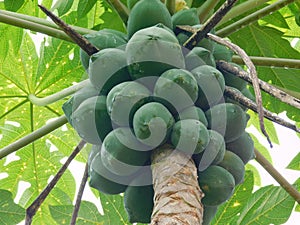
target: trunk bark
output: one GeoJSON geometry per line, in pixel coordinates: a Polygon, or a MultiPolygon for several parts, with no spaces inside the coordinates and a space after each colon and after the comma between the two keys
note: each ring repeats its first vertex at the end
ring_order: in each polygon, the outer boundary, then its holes
{"type": "Polygon", "coordinates": [[[154,195],[154,207],[152,215],[151,225],[201,225],[203,220],[203,207],[201,200],[204,195],[198,184],[197,177],[197,169],[192,159],[184,153],[174,150],[169,146],[166,145],[154,151],[152,158],[152,167],[154,195]]]}

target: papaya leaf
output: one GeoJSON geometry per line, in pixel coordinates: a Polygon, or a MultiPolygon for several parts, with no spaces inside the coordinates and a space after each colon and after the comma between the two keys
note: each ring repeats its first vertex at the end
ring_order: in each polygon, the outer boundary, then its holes
{"type": "Polygon", "coordinates": [[[292,160],[289,164],[287,168],[288,169],[296,170],[300,170],[300,153],[298,153],[292,160]]]}
{"type": "Polygon", "coordinates": [[[250,163],[248,163],[245,165],[245,169],[246,171],[249,170],[253,173],[254,179],[254,185],[257,186],[261,186],[261,178],[260,174],[258,170],[255,166],[250,163]]]}
{"type": "MultiPolygon", "coordinates": [[[[106,223],[102,222],[101,218],[103,217],[99,212],[97,208],[93,203],[86,201],[82,201],[80,207],[78,214],[77,221],[76,219],[76,224],[81,225],[85,224],[86,225],[102,225],[100,224],[106,225],[106,223]]],[[[73,205],[59,205],[61,206],[53,205],[55,206],[50,205],[49,208],[52,217],[56,222],[58,224],[70,224],[71,219],[74,207],[73,205]]]]}
{"type": "Polygon", "coordinates": [[[58,14],[60,17],[67,13],[71,8],[74,1],[72,0],[73,1],[58,0],[53,7],[53,11],[55,8],[58,12],[58,14]]]}
{"type": "Polygon", "coordinates": [[[19,204],[14,203],[12,196],[12,193],[6,190],[0,189],[0,223],[2,224],[9,225],[13,225],[17,224],[22,221],[25,217],[25,209],[18,205],[19,204]]]}
{"type": "Polygon", "coordinates": [[[246,204],[240,212],[239,216],[234,224],[254,224],[252,225],[259,224],[272,224],[277,225],[285,223],[289,218],[294,206],[295,202],[294,200],[283,188],[271,185],[261,188],[251,195],[246,204]]]}
{"type": "Polygon", "coordinates": [[[97,0],[79,0],[77,9],[77,13],[78,19],[82,18],[92,9],[95,4],[96,4],[97,0]]]}
{"type": "Polygon", "coordinates": [[[13,11],[15,12],[19,10],[22,6],[24,4],[24,0],[13,1],[11,0],[4,0],[5,9],[9,11],[13,11]]]}
{"type": "Polygon", "coordinates": [[[254,147],[259,150],[260,153],[271,163],[273,163],[272,157],[267,148],[262,145],[254,135],[250,134],[251,137],[254,142],[254,147]]]}
{"type": "Polygon", "coordinates": [[[288,29],[290,28],[283,15],[278,11],[276,12],[275,12],[269,15],[262,18],[261,20],[268,24],[270,24],[277,27],[281,28],[288,29]]]}
{"type": "Polygon", "coordinates": [[[232,220],[239,215],[238,214],[242,208],[246,205],[247,199],[251,196],[254,184],[254,177],[252,171],[246,171],[243,183],[237,186],[236,185],[235,191],[233,195],[227,202],[223,204],[219,207],[216,215],[211,223],[215,225],[222,224],[229,224],[231,220],[232,220]]]}
{"type": "MultiPolygon", "coordinates": [[[[294,184],[293,184],[299,192],[300,190],[300,178],[298,178],[294,184]]],[[[297,212],[300,212],[300,204],[297,204],[295,208],[296,213],[297,212]]]]}

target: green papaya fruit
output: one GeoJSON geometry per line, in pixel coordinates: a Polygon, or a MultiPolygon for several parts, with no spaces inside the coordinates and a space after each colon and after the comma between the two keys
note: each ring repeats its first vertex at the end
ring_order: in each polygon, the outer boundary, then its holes
{"type": "MultiPolygon", "coordinates": [[[[247,82],[244,80],[240,78],[233,74],[226,71],[222,71],[225,81],[225,85],[233,87],[239,90],[243,90],[247,85],[247,82]]],[[[241,70],[243,70],[240,66],[234,63],[230,62],[228,63],[236,67],[237,67],[241,70]]]]}
{"type": "Polygon", "coordinates": [[[112,126],[110,118],[107,112],[106,103],[106,96],[95,96],[87,99],[80,104],[77,109],[73,112],[72,116],[73,120],[73,126],[74,128],[82,139],[92,144],[98,145],[102,143],[102,141],[108,133],[112,130],[112,126]]]}
{"type": "Polygon", "coordinates": [[[218,132],[224,136],[225,142],[231,142],[237,139],[244,133],[247,123],[247,118],[246,114],[241,107],[235,104],[229,103],[223,103],[214,106],[207,111],[205,112],[208,122],[208,128],[214,130],[218,132]]]}
{"type": "MultiPolygon", "coordinates": [[[[223,100],[227,103],[231,103],[239,105],[245,112],[246,110],[247,112],[248,108],[241,104],[237,101],[231,98],[226,95],[224,95],[224,99],[221,100],[223,100]]],[[[230,88],[233,89],[235,92],[240,94],[243,95],[241,91],[233,87],[230,88]]],[[[223,103],[225,102],[221,102],[218,104],[223,103]]]]}
{"type": "Polygon", "coordinates": [[[133,10],[132,9],[138,1],[141,1],[139,0],[127,0],[127,6],[129,10],[133,10]]]}
{"type": "Polygon", "coordinates": [[[195,25],[200,24],[200,22],[199,18],[197,14],[197,9],[195,8],[191,8],[189,9],[183,9],[175,13],[172,17],[173,30],[175,30],[176,26],[181,25],[187,25],[191,26],[195,25]]]}
{"type": "Polygon", "coordinates": [[[234,153],[240,157],[244,163],[245,164],[249,162],[250,160],[255,158],[254,147],[254,143],[249,133],[245,132],[239,137],[239,138],[231,142],[226,143],[226,149],[234,153]]]}
{"type": "Polygon", "coordinates": [[[130,40],[134,33],[144,28],[150,27],[155,25],[159,23],[163,24],[171,29],[172,29],[172,23],[171,16],[168,10],[165,5],[159,0],[140,0],[135,4],[130,13],[129,16],[127,24],[128,40],[129,38],[130,40]]]}
{"type": "Polygon", "coordinates": [[[245,167],[243,161],[234,153],[230,151],[226,150],[223,160],[217,165],[220,166],[227,170],[227,171],[231,173],[231,174],[234,178],[235,182],[235,185],[237,185],[241,183],[243,181],[245,172],[245,167]]]}
{"type": "Polygon", "coordinates": [[[127,81],[129,82],[124,82],[117,85],[108,93],[107,98],[107,103],[106,101],[108,112],[112,121],[116,124],[120,126],[128,126],[132,125],[132,118],[135,111],[143,104],[148,101],[148,97],[149,97],[151,93],[146,87],[139,83],[134,81],[127,81]]]}
{"type": "Polygon", "coordinates": [[[218,206],[208,206],[204,205],[203,220],[203,221],[202,225],[210,225],[217,212],[218,208],[218,206]]]}
{"type": "Polygon", "coordinates": [[[208,65],[214,67],[216,67],[216,64],[213,56],[210,51],[205,48],[201,47],[195,47],[185,56],[186,66],[187,70],[192,70],[196,68],[197,67],[204,65],[208,65]]]}
{"type": "Polygon", "coordinates": [[[223,168],[219,166],[214,165],[209,167],[205,170],[203,172],[199,172],[198,177],[199,186],[204,193],[205,195],[202,201],[203,204],[209,206],[217,206],[223,203],[231,197],[234,191],[235,185],[234,177],[226,170],[223,168]]]}
{"type": "Polygon", "coordinates": [[[192,73],[195,77],[197,81],[199,87],[198,92],[198,98],[195,104],[197,106],[204,110],[206,110],[214,105],[219,102],[223,95],[225,88],[225,83],[224,78],[221,72],[215,68],[211,66],[205,65],[197,67],[191,71],[192,73]]]}
{"type": "MultiPolygon", "coordinates": [[[[205,48],[211,52],[215,51],[214,50],[214,46],[215,44],[212,40],[205,38],[203,38],[196,46],[205,48]]],[[[189,39],[192,34],[193,33],[187,32],[182,32],[178,34],[177,33],[177,38],[179,42],[179,44],[183,46],[185,42],[189,39]]],[[[192,26],[192,27],[197,29],[201,28],[202,25],[200,24],[192,26]]],[[[211,32],[212,33],[214,33],[213,29],[211,32]]]]}
{"type": "Polygon", "coordinates": [[[214,47],[214,51],[212,52],[213,56],[217,62],[217,60],[223,60],[227,62],[231,62],[232,61],[233,51],[229,49],[225,46],[220,44],[215,43],[214,47]]]}
{"type": "Polygon", "coordinates": [[[194,106],[192,106],[185,109],[178,114],[176,118],[176,121],[188,119],[193,119],[198,120],[203,123],[207,128],[208,124],[208,123],[205,115],[202,109],[198,107],[194,106]]]}
{"type": "Polygon", "coordinates": [[[130,128],[124,127],[119,127],[110,132],[105,138],[102,145],[101,152],[101,159],[103,164],[112,172],[120,176],[124,176],[132,174],[140,169],[150,158],[151,153],[150,149],[138,141],[132,132],[130,128]]]}
{"type": "MultiPolygon", "coordinates": [[[[84,35],[85,38],[92,44],[100,50],[108,48],[115,48],[121,46],[126,45],[127,41],[127,35],[123,33],[115,30],[109,29],[104,29],[99,31],[92,33],[84,35]]],[[[89,66],[89,61],[90,57],[86,52],[81,49],[80,50],[80,56],[81,62],[86,71],[87,70],[89,66]]]]}
{"type": "Polygon", "coordinates": [[[175,36],[171,32],[166,29],[156,26],[143,29],[135,33],[129,41],[126,47],[127,62],[129,69],[130,74],[133,80],[143,78],[149,76],[160,76],[164,72],[169,69],[176,68],[184,68],[185,66],[184,58],[182,53],[181,48],[175,36]]]}
{"type": "Polygon", "coordinates": [[[177,111],[182,111],[183,109],[193,105],[196,100],[198,96],[198,85],[196,80],[193,75],[189,71],[181,69],[170,69],[165,72],[160,76],[156,82],[154,89],[154,96],[156,96],[166,100],[175,107],[177,111]]]}
{"type": "Polygon", "coordinates": [[[202,172],[203,171],[207,169],[210,165],[218,164],[222,161],[225,154],[225,142],[223,136],[217,132],[213,130],[208,130],[209,136],[209,140],[208,144],[202,153],[203,154],[198,154],[194,156],[194,159],[198,168],[198,171],[202,172]]]}
{"type": "Polygon", "coordinates": [[[150,102],[140,107],[135,113],[133,117],[133,129],[136,136],[141,142],[145,144],[154,148],[157,147],[165,142],[169,136],[175,121],[172,115],[165,106],[160,103],[156,102],[150,102]]]}
{"type": "Polygon", "coordinates": [[[107,95],[110,90],[115,86],[120,83],[131,80],[127,66],[126,56],[125,51],[115,48],[108,48],[99,51],[91,56],[90,65],[88,71],[89,78],[92,84],[99,90],[102,95],[107,95]]]}
{"type": "Polygon", "coordinates": [[[99,93],[99,92],[88,80],[88,82],[85,87],[84,87],[76,92],[75,93],[72,97],[65,102],[62,106],[63,111],[69,123],[73,126],[72,117],[73,112],[74,112],[83,101],[91,97],[97,96],[99,93]]]}
{"type": "Polygon", "coordinates": [[[187,119],[185,120],[181,120],[175,123],[172,130],[171,137],[171,142],[176,149],[191,155],[196,154],[201,152],[205,149],[208,144],[209,140],[209,134],[207,129],[204,124],[197,120],[191,119],[187,119]]]}
{"type": "Polygon", "coordinates": [[[151,216],[154,204],[154,194],[153,185],[148,185],[146,186],[128,186],[124,193],[124,206],[127,213],[129,222],[132,223],[150,223],[151,221],[151,216]]]}
{"type": "Polygon", "coordinates": [[[88,166],[88,174],[90,174],[91,169],[91,165],[92,161],[96,155],[96,154],[100,152],[101,146],[102,145],[92,145],[91,149],[89,153],[87,162],[88,166]]]}

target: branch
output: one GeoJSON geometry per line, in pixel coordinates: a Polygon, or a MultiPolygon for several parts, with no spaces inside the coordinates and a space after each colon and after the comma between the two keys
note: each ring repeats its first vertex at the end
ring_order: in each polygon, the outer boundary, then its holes
{"type": "MultiPolygon", "coordinates": [[[[255,112],[257,112],[257,105],[252,101],[246,97],[238,91],[233,88],[227,86],[226,85],[224,94],[235,101],[252,110],[255,112]]],[[[276,123],[300,133],[300,128],[299,128],[295,125],[279,117],[272,112],[269,111],[265,109],[263,109],[264,111],[264,117],[276,123]]]]}
{"type": "Polygon", "coordinates": [[[71,220],[70,225],[74,225],[76,224],[76,220],[78,216],[78,214],[80,207],[82,197],[84,190],[88,177],[88,165],[87,162],[85,168],[84,172],[79,189],[77,196],[75,205],[72,216],[71,220]]]}
{"type": "Polygon", "coordinates": [[[60,127],[68,122],[66,117],[65,116],[61,116],[54,121],[49,122],[49,123],[42,127],[36,130],[24,137],[9,145],[5,147],[0,150],[0,159],[2,159],[6,156],[20,149],[46,135],[51,132],[60,127]]]}
{"type": "Polygon", "coordinates": [[[270,15],[271,13],[276,11],[284,7],[289,4],[294,2],[296,0],[280,0],[260,10],[258,10],[255,12],[243,18],[242,18],[236,22],[229,25],[217,31],[216,34],[217,35],[221,37],[226,37],[235,32],[248,25],[249,25],[254,22],[265,16],[270,15]]]}
{"type": "Polygon", "coordinates": [[[80,46],[80,48],[84,50],[88,55],[92,55],[100,50],[95,47],[95,46],[91,44],[88,40],[78,33],[63,21],[43,6],[41,5],[39,5],[40,9],[48,16],[53,20],[53,22],[57,24],[74,42],[80,46]]]}
{"type": "Polygon", "coordinates": [[[124,23],[125,24],[127,24],[128,19],[129,15],[129,11],[128,9],[121,1],[117,0],[108,0],[113,7],[117,12],[120,17],[124,23]]]}
{"type": "Polygon", "coordinates": [[[287,193],[291,196],[300,204],[300,193],[283,177],[273,166],[257,149],[253,150],[255,151],[256,158],[254,159],[273,177],[281,186],[281,187],[285,189],[287,193]]]}
{"type": "Polygon", "coordinates": [[[195,33],[185,42],[183,46],[189,49],[191,49],[199,43],[207,34],[207,33],[211,31],[211,29],[215,27],[216,25],[225,15],[232,7],[237,0],[227,0],[208,20],[203,24],[201,28],[198,29],[196,33],[195,33]]]}
{"type": "Polygon", "coordinates": [[[264,119],[264,113],[262,103],[262,98],[258,79],[256,69],[253,63],[245,51],[238,46],[230,42],[215,35],[211,34],[207,34],[208,37],[214,41],[221,44],[226,46],[232,50],[242,58],[245,64],[248,68],[255,94],[256,98],[257,108],[259,119],[260,125],[260,129],[267,139],[272,148],[272,144],[268,134],[267,133],[265,129],[264,122],[263,117],[264,119]]]}
{"type": "Polygon", "coordinates": [[[34,201],[26,210],[26,214],[25,225],[29,225],[32,223],[32,219],[35,214],[50,192],[54,187],[58,181],[64,173],[68,167],[71,162],[75,157],[81,150],[84,146],[85,145],[85,141],[81,140],[80,142],[68,158],[67,160],[54,177],[51,181],[46,187],[34,201]]]}
{"type": "MultiPolygon", "coordinates": [[[[288,104],[299,109],[300,109],[300,100],[290,95],[283,91],[278,89],[271,85],[266,82],[259,80],[259,85],[261,89],[269,94],[283,102],[288,104]]],[[[252,83],[251,79],[246,71],[241,70],[236,67],[233,66],[224,61],[220,61],[218,62],[217,63],[217,68],[221,70],[224,70],[233,74],[247,81],[247,82],[252,83]]]]}
{"type": "Polygon", "coordinates": [[[29,94],[28,99],[34,104],[38,106],[45,106],[55,102],[64,98],[74,93],[84,87],[89,83],[89,79],[87,79],[77,84],[64,89],[51,95],[41,98],[37,97],[33,94],[29,94]]]}

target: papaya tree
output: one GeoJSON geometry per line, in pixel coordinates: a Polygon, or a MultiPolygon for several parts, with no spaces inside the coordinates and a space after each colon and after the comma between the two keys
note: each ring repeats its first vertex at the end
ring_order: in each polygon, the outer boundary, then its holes
{"type": "MultiPolygon", "coordinates": [[[[274,123],[290,129],[299,136],[300,94],[299,84],[300,66],[300,3],[296,0],[269,1],[265,0],[127,0],[69,0],[15,1],[5,0],[0,2],[1,41],[0,46],[0,131],[0,223],[7,224],[87,224],[282,224],[288,221],[292,213],[299,213],[300,193],[299,178],[292,184],[272,164],[273,145],[280,145],[274,123]],[[261,177],[255,160],[277,181],[278,185],[260,186],[261,177]],[[98,203],[82,199],[88,183],[91,188],[91,198],[97,199],[98,203]],[[76,162],[80,166],[72,171],[71,165],[76,162]],[[252,126],[258,131],[255,135],[249,130],[252,126]],[[277,115],[286,112],[286,120],[277,115]],[[267,146],[257,139],[263,137],[267,146]]],[[[289,169],[299,171],[299,152],[288,165],[289,169]]],[[[281,156],[291,154],[291,149],[285,149],[281,156]]]]}

